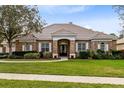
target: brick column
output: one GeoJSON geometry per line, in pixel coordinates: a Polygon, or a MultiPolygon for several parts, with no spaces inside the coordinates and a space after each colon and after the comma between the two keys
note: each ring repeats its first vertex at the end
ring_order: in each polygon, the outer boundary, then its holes
{"type": "Polygon", "coordinates": [[[22,51],[22,44],[23,43],[19,42],[19,40],[16,40],[15,46],[16,46],[15,52],[16,51],[22,51]]]}
{"type": "Polygon", "coordinates": [[[91,41],[91,50],[95,51],[96,50],[98,49],[98,42],[96,41],[91,41]]]}
{"type": "Polygon", "coordinates": [[[70,40],[70,51],[69,58],[75,58],[76,57],[76,53],[75,55],[76,51],[76,45],[75,40],[70,40]]]}
{"type": "Polygon", "coordinates": [[[33,42],[31,43],[32,45],[32,51],[38,51],[38,46],[37,42],[33,42]]]}
{"type": "Polygon", "coordinates": [[[53,58],[58,58],[58,41],[57,40],[53,40],[53,58]]]}

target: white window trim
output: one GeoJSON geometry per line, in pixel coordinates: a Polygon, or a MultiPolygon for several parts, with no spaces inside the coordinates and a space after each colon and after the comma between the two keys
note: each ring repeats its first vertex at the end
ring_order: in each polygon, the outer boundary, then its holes
{"type": "MultiPolygon", "coordinates": [[[[86,47],[86,50],[90,49],[89,48],[89,42],[76,42],[76,52],[80,52],[78,49],[78,44],[81,43],[85,43],[86,47]]],[[[84,51],[85,51],[85,50],[84,49],[84,51]]]]}
{"type": "Polygon", "coordinates": [[[22,45],[22,51],[25,51],[25,45],[22,45]]]}
{"type": "Polygon", "coordinates": [[[90,43],[86,42],[86,50],[90,49],[89,48],[89,44],[90,43]]]}
{"type": "Polygon", "coordinates": [[[76,52],[80,52],[78,50],[78,42],[76,42],[76,52]]]}
{"type": "Polygon", "coordinates": [[[32,45],[30,45],[29,51],[32,51],[32,45]]]}
{"type": "Polygon", "coordinates": [[[49,47],[49,51],[48,52],[52,51],[51,50],[51,46],[50,48],[51,44],[52,43],[46,42],[41,42],[40,45],[40,47],[39,47],[41,51],[40,52],[42,51],[42,44],[44,43],[48,43],[49,47]]]}
{"type": "Polygon", "coordinates": [[[39,42],[39,49],[38,47],[40,53],[41,51],[41,42],[39,42]]]}
{"type": "Polygon", "coordinates": [[[97,48],[100,49],[102,48],[100,48],[100,44],[99,42],[97,48]]]}
{"type": "Polygon", "coordinates": [[[52,52],[52,45],[53,44],[49,43],[49,52],[52,52]]]}
{"type": "MultiPolygon", "coordinates": [[[[104,51],[108,51],[109,49],[109,45],[110,44],[106,43],[103,42],[105,44],[105,48],[104,51]]],[[[100,46],[101,43],[102,42],[99,43],[98,44],[98,49],[101,49],[101,44],[100,46]]]]}
{"type": "Polygon", "coordinates": [[[108,51],[109,49],[109,44],[105,44],[105,51],[108,51]]]}
{"type": "Polygon", "coordinates": [[[29,49],[30,50],[26,50],[26,45],[22,45],[22,51],[32,51],[32,44],[30,44],[29,49]]]}

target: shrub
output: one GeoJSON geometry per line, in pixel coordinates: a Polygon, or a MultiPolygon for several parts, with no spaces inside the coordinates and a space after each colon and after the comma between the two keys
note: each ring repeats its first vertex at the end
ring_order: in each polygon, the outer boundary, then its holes
{"type": "Polygon", "coordinates": [[[97,52],[97,54],[105,54],[105,51],[99,49],[95,52],[97,52]]]}
{"type": "Polygon", "coordinates": [[[40,58],[43,58],[43,52],[39,52],[40,54],[40,58]]]}
{"type": "Polygon", "coordinates": [[[114,59],[124,59],[124,51],[122,51],[112,50],[111,52],[112,54],[114,59]]]}
{"type": "Polygon", "coordinates": [[[43,58],[51,58],[52,56],[51,52],[43,52],[43,58]]]}
{"type": "Polygon", "coordinates": [[[124,52],[123,50],[120,54],[122,60],[123,58],[124,60],[124,52]]]}
{"type": "Polygon", "coordinates": [[[111,51],[113,56],[120,55],[122,52],[121,51],[113,50],[111,51]]]}
{"type": "Polygon", "coordinates": [[[0,59],[7,58],[8,58],[9,53],[0,53],[0,59]]]}
{"type": "Polygon", "coordinates": [[[39,59],[40,58],[40,54],[38,53],[26,53],[24,56],[25,59],[39,59]]]}
{"type": "Polygon", "coordinates": [[[102,59],[101,55],[97,54],[94,54],[92,58],[95,59],[102,59]]]}
{"type": "Polygon", "coordinates": [[[18,56],[24,57],[25,54],[30,53],[39,53],[36,51],[16,51],[11,53],[13,54],[11,55],[18,56]]]}
{"type": "Polygon", "coordinates": [[[89,50],[87,51],[88,55],[88,58],[91,59],[92,59],[95,53],[94,52],[94,51],[89,50]]]}
{"type": "Polygon", "coordinates": [[[13,59],[22,59],[25,58],[21,56],[9,55],[8,58],[13,59]]]}
{"type": "Polygon", "coordinates": [[[79,54],[79,58],[84,59],[88,59],[88,52],[86,51],[80,51],[79,54]]]}

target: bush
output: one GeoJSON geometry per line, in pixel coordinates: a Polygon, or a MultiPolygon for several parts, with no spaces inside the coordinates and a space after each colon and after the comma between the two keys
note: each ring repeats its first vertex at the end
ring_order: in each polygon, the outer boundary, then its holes
{"type": "Polygon", "coordinates": [[[39,52],[40,54],[40,58],[43,58],[43,52],[39,52]]]}
{"type": "Polygon", "coordinates": [[[24,55],[24,58],[27,59],[39,59],[40,58],[40,54],[38,53],[28,53],[24,55]]]}
{"type": "Polygon", "coordinates": [[[25,58],[21,56],[9,55],[8,58],[13,59],[22,59],[25,58]]]}
{"type": "Polygon", "coordinates": [[[94,51],[89,50],[87,51],[88,55],[88,58],[91,59],[92,59],[95,53],[94,52],[94,51]]]}
{"type": "Polygon", "coordinates": [[[88,52],[86,51],[80,51],[79,54],[79,58],[84,59],[88,59],[88,52]]]}
{"type": "Polygon", "coordinates": [[[7,58],[8,58],[9,53],[0,53],[0,59],[7,58]]]}
{"type": "Polygon", "coordinates": [[[43,54],[43,58],[51,58],[52,56],[51,52],[44,52],[43,54]]]}
{"type": "Polygon", "coordinates": [[[102,59],[101,55],[97,54],[94,54],[92,58],[95,59],[102,59]]]}
{"type": "Polygon", "coordinates": [[[24,57],[25,54],[30,53],[39,53],[36,51],[16,51],[11,53],[13,54],[11,55],[18,56],[24,57]]]}
{"type": "Polygon", "coordinates": [[[100,55],[105,54],[105,51],[99,49],[96,51],[98,55],[99,53],[100,55]]]}
{"type": "Polygon", "coordinates": [[[112,54],[114,59],[124,59],[124,51],[122,51],[112,50],[111,52],[112,54]]]}

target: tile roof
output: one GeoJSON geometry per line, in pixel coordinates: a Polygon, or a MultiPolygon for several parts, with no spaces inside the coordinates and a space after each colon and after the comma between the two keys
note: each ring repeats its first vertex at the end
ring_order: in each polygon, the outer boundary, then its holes
{"type": "Polygon", "coordinates": [[[21,41],[28,41],[33,42],[31,41],[35,41],[39,38],[35,37],[33,34],[30,34],[26,35],[22,35],[24,36],[17,38],[21,41]]]}
{"type": "Polygon", "coordinates": [[[39,40],[52,40],[52,35],[63,35],[61,34],[70,35],[76,35],[76,40],[85,40],[100,39],[108,39],[115,40],[118,38],[116,37],[111,35],[105,34],[101,32],[90,30],[92,29],[87,29],[83,27],[73,24],[54,24],[44,27],[44,30],[43,28],[42,33],[38,32],[39,33],[33,33],[34,36],[31,36],[30,38],[30,36],[26,38],[26,37],[22,40],[24,40],[28,38],[30,39],[31,38],[39,40]]]}

